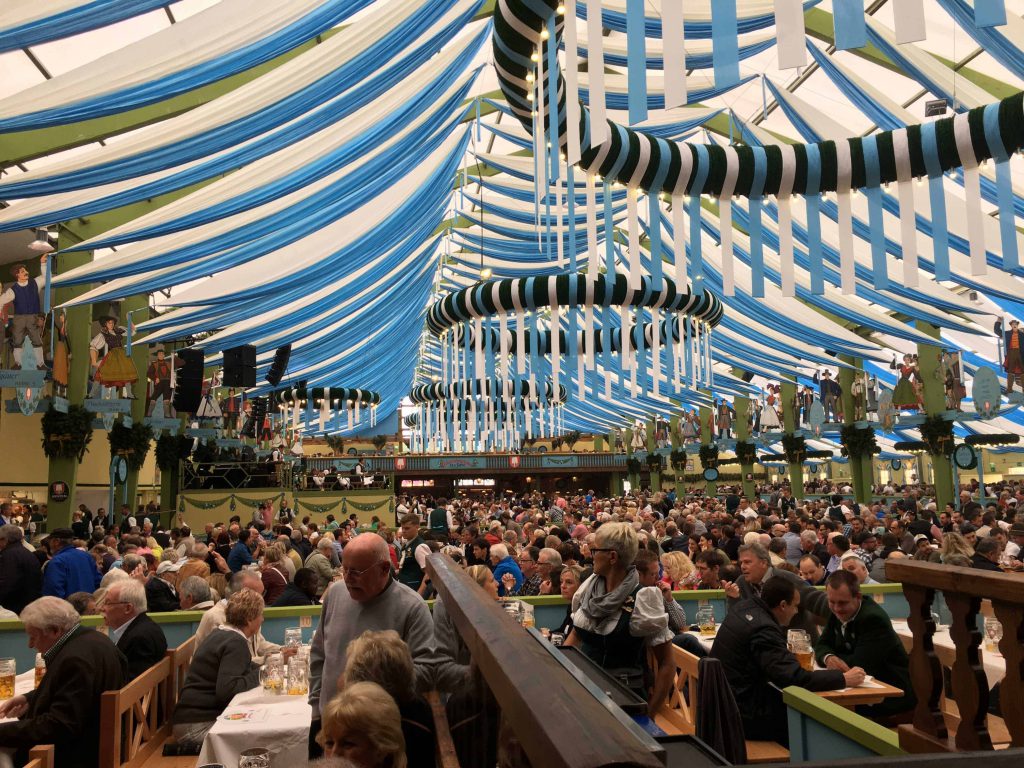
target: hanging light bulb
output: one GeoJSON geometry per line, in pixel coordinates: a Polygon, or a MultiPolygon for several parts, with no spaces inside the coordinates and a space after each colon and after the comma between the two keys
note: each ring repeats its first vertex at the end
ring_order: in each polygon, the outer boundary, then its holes
{"type": "Polygon", "coordinates": [[[545,40],[549,39],[549,33],[547,29],[548,28],[543,28],[540,33],[541,40],[545,40]]]}
{"type": "Polygon", "coordinates": [[[564,15],[566,11],[565,5],[561,3],[559,3],[559,4],[556,8],[556,13],[559,15],[564,15]]]}
{"type": "Polygon", "coordinates": [[[486,267],[481,269],[480,274],[481,279],[485,280],[491,278],[493,273],[491,268],[486,267]]]}
{"type": "Polygon", "coordinates": [[[531,54],[531,58],[530,56],[532,62],[539,62],[539,54],[535,51],[531,54]]]}
{"type": "Polygon", "coordinates": [[[46,228],[39,228],[35,230],[35,238],[28,246],[29,250],[44,253],[48,253],[54,250],[53,246],[49,243],[49,234],[46,228]]]}

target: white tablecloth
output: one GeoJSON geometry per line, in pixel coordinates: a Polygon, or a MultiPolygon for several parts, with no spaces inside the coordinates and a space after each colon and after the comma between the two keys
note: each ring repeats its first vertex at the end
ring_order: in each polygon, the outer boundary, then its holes
{"type": "MultiPolygon", "coordinates": [[[[979,651],[984,668],[988,684],[990,689],[1004,678],[1006,673],[1006,665],[1005,658],[997,651],[989,651],[984,648],[985,638],[979,651]]],[[[955,645],[949,633],[949,628],[937,628],[933,636],[933,643],[941,663],[950,667],[955,656],[955,645]]],[[[912,634],[906,621],[893,620],[893,627],[902,640],[912,638],[912,634]]]]}
{"type": "Polygon", "coordinates": [[[271,752],[273,768],[284,768],[304,764],[307,759],[308,734],[311,721],[311,709],[306,696],[266,695],[261,687],[237,695],[207,735],[197,764],[220,763],[232,768],[238,765],[239,756],[242,751],[256,747],[266,748],[271,752]],[[246,719],[230,720],[224,718],[240,715],[246,719]]]}

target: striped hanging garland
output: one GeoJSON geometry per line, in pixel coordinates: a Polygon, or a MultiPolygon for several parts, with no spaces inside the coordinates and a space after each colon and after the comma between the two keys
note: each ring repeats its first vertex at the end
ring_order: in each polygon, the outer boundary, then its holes
{"type": "MultiPolygon", "coordinates": [[[[589,179],[596,177],[608,185],[619,184],[655,195],[671,195],[674,221],[682,216],[675,202],[685,194],[698,201],[703,194],[720,201],[733,195],[751,198],[753,293],[761,293],[758,218],[763,198],[802,195],[807,199],[812,293],[821,293],[819,196],[838,193],[841,291],[854,292],[855,266],[851,193],[865,190],[870,198],[880,186],[896,182],[901,205],[901,240],[908,255],[898,276],[881,267],[886,254],[873,249],[877,288],[892,282],[912,286],[916,280],[916,236],[912,236],[913,196],[907,184],[928,176],[930,197],[937,198],[943,172],[963,167],[973,272],[982,275],[986,268],[977,166],[994,158],[1003,186],[1011,184],[1008,157],[1024,147],[1024,93],[930,123],[839,141],[764,147],[672,142],[605,120],[603,104],[580,108],[580,119],[566,122],[565,90],[559,81],[559,103],[549,107],[543,133],[550,136],[556,115],[558,141],[549,151],[556,153],[568,144],[567,125],[579,134],[580,166],[589,179]]],[[[499,84],[513,113],[528,130],[533,130],[533,115],[525,108],[528,70],[523,53],[561,44],[561,18],[552,39],[547,20],[555,15],[559,0],[506,0],[496,6],[493,52],[499,84]]],[[[1013,233],[1012,195],[999,198],[1003,268],[1015,274],[1022,274],[1013,233]]],[[[690,275],[695,295],[700,293],[700,206],[691,202],[690,211],[699,221],[691,223],[690,275]]],[[[921,0],[904,0],[897,4],[901,36],[911,40],[918,32],[921,0]]],[[[789,294],[788,255],[791,232],[784,232],[786,279],[789,294]]],[[[796,3],[788,3],[790,21],[799,24],[796,3]]],[[[588,26],[592,18],[600,3],[588,2],[588,26]]],[[[732,25],[728,12],[720,18],[722,28],[732,25]]],[[[600,34],[588,34],[588,41],[600,42],[600,34]]],[[[722,66],[732,66],[726,50],[722,66]]],[[[561,78],[561,72],[548,72],[545,76],[561,78]]],[[[731,279],[725,281],[726,293],[731,293],[731,279]]],[[[682,239],[681,227],[676,226],[676,237],[682,239]]],[[[791,218],[784,214],[783,230],[791,218]]],[[[844,13],[849,3],[838,3],[844,13]]]]}

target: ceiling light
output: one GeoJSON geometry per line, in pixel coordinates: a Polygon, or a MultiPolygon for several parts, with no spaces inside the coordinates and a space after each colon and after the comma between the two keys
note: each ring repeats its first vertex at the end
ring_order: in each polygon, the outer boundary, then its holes
{"type": "Polygon", "coordinates": [[[44,228],[40,228],[35,230],[35,239],[27,246],[30,250],[43,253],[48,253],[54,250],[53,246],[49,243],[49,232],[44,228]]]}

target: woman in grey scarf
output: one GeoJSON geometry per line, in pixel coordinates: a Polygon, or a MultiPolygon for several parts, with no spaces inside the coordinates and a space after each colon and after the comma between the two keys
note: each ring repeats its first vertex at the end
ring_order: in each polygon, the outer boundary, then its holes
{"type": "Polygon", "coordinates": [[[666,698],[671,687],[674,670],[670,654],[672,637],[661,591],[656,587],[641,587],[634,563],[639,547],[637,534],[630,524],[607,522],[598,527],[591,550],[595,573],[582,584],[572,600],[573,630],[566,644],[577,647],[592,660],[650,702],[649,709],[654,713],[666,698]],[[644,681],[649,678],[646,662],[646,648],[651,648],[659,667],[651,693],[644,681]]]}

